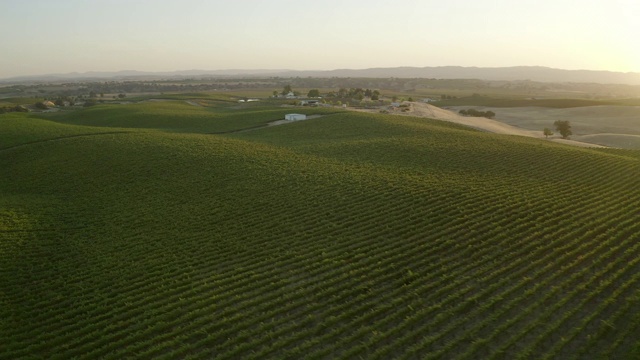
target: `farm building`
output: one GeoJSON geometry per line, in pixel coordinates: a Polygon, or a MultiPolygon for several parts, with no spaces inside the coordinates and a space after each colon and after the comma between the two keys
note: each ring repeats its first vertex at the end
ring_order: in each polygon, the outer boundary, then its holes
{"type": "Polygon", "coordinates": [[[300,103],[301,106],[317,106],[320,104],[320,100],[314,99],[310,99],[312,100],[301,100],[300,103]]]}
{"type": "Polygon", "coordinates": [[[306,120],[306,115],[304,114],[286,114],[285,116],[285,120],[294,121],[302,120],[306,120]]]}

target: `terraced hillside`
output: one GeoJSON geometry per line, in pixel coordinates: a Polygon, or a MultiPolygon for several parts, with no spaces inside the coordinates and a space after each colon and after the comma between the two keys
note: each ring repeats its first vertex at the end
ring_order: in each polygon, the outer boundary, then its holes
{"type": "Polygon", "coordinates": [[[177,112],[155,123],[151,114],[128,112],[132,104],[102,121],[100,111],[113,112],[108,106],[42,120],[26,115],[0,115],[0,133],[13,132],[0,143],[0,358],[190,358],[194,359],[459,358],[632,358],[640,356],[640,151],[573,148],[533,139],[486,134],[445,123],[414,118],[358,113],[328,113],[321,118],[239,133],[199,134],[258,126],[270,117],[253,118],[252,110],[201,108],[220,123],[197,117],[198,126],[183,126],[189,119],[177,112]]]}

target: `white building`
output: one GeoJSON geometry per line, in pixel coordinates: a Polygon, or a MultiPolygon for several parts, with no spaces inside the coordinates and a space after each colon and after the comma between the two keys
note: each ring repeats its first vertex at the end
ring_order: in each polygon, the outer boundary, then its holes
{"type": "Polygon", "coordinates": [[[320,104],[320,100],[314,99],[311,99],[307,100],[301,100],[300,103],[301,106],[317,106],[320,104]]]}
{"type": "Polygon", "coordinates": [[[285,116],[285,120],[291,121],[306,120],[306,115],[304,114],[286,114],[285,116]]]}

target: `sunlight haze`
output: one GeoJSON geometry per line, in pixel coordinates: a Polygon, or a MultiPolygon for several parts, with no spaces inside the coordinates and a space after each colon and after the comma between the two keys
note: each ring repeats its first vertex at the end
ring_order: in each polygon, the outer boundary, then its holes
{"type": "Polygon", "coordinates": [[[631,0],[477,1],[427,1],[421,0],[379,1],[332,0],[318,1],[284,0],[262,1],[211,1],[109,0],[79,1],[1,0],[0,24],[2,55],[0,59],[0,78],[28,75],[75,72],[128,70],[155,71],[237,69],[282,69],[305,70],[355,69],[404,66],[467,66],[492,67],[534,65],[558,68],[640,72],[640,53],[636,37],[640,32],[640,4],[631,0]]]}

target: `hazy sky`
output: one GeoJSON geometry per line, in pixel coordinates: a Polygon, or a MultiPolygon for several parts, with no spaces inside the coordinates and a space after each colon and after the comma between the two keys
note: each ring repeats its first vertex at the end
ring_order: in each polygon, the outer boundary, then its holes
{"type": "Polygon", "coordinates": [[[308,70],[408,66],[442,66],[449,65],[490,67],[532,65],[569,69],[584,69],[640,72],[640,0],[286,0],[0,0],[0,78],[35,74],[123,70],[164,71],[198,69],[287,69],[308,70]]]}

